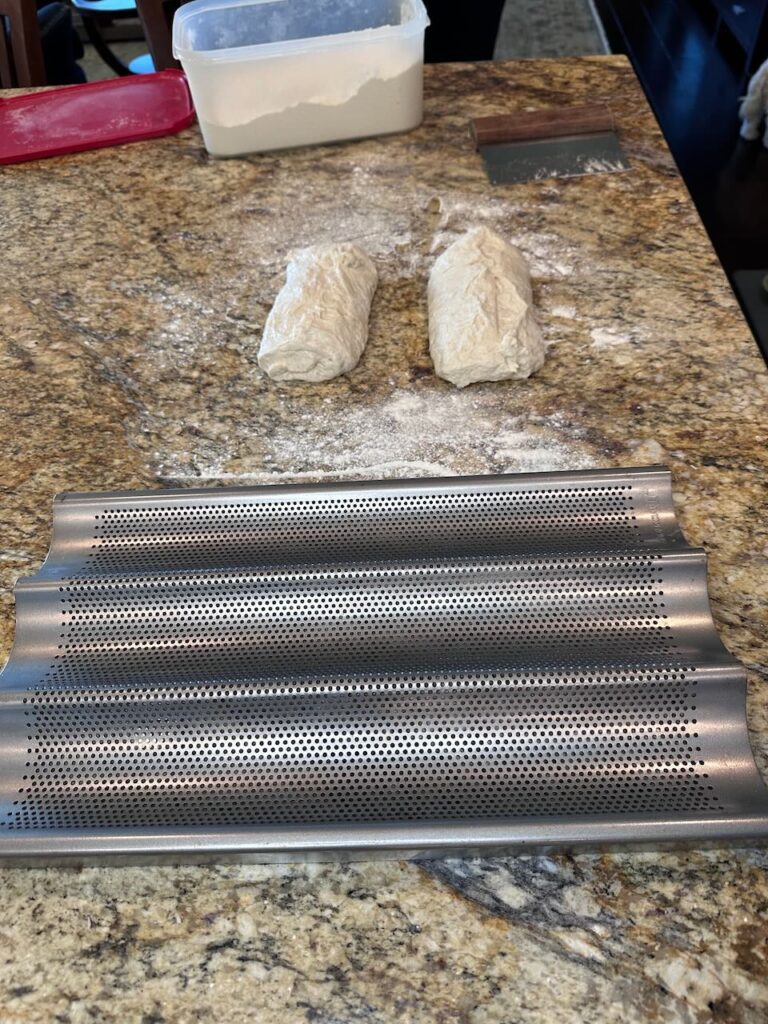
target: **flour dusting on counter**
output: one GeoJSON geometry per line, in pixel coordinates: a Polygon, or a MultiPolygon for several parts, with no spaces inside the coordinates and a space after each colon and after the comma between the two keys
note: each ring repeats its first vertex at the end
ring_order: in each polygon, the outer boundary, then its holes
{"type": "Polygon", "coordinates": [[[555,306],[549,310],[550,316],[562,319],[567,319],[571,320],[577,318],[577,309],[573,306],[555,306]]]}
{"type": "Polygon", "coordinates": [[[595,328],[590,331],[590,335],[592,340],[592,347],[598,349],[605,349],[630,344],[632,340],[626,333],[623,333],[614,328],[595,328]]]}
{"type": "Polygon", "coordinates": [[[523,210],[519,205],[502,199],[481,202],[475,197],[448,198],[443,196],[440,200],[440,216],[430,249],[431,254],[437,254],[449,245],[469,228],[480,225],[491,227],[523,251],[534,275],[542,277],[567,277],[573,273],[577,259],[583,261],[583,255],[562,237],[549,232],[521,230],[517,223],[511,231],[510,222],[521,222],[523,210]]]}
{"type": "MultiPolygon", "coordinates": [[[[348,166],[343,185],[336,196],[312,203],[312,184],[289,210],[263,210],[251,195],[230,210],[227,246],[236,263],[252,269],[255,262],[279,276],[291,251],[312,244],[351,242],[365,249],[376,260],[381,281],[426,278],[436,256],[469,228],[480,225],[491,227],[524,251],[535,277],[560,279],[591,272],[583,249],[556,232],[524,227],[532,212],[507,199],[480,200],[476,195],[455,190],[440,193],[420,182],[413,183],[407,204],[396,191],[371,193],[375,179],[367,167],[363,143],[354,162],[348,166]]],[[[257,295],[258,301],[268,301],[273,295],[257,295]]]]}
{"type": "Polygon", "coordinates": [[[197,460],[197,473],[188,474],[166,463],[163,477],[186,484],[197,482],[257,483],[356,478],[390,478],[408,476],[444,476],[494,472],[539,472],[591,468],[596,461],[575,442],[564,440],[559,434],[557,416],[536,422],[525,416],[498,416],[498,406],[488,404],[488,389],[477,388],[451,394],[396,390],[375,403],[357,406],[341,405],[337,398],[327,400],[327,416],[309,412],[297,416],[291,426],[279,425],[265,441],[261,466],[254,459],[231,470],[227,459],[197,460]]]}

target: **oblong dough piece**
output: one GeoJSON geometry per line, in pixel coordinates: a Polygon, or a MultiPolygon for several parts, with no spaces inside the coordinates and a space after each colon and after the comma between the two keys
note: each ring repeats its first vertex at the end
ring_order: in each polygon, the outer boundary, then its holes
{"type": "Polygon", "coordinates": [[[282,381],[297,380],[316,382],[326,381],[350,370],[358,363],[367,342],[369,312],[378,277],[374,263],[365,252],[351,242],[308,247],[293,254],[286,271],[286,282],[277,297],[265,325],[258,355],[259,366],[273,379],[282,381]]]}
{"type": "Polygon", "coordinates": [[[437,375],[462,388],[474,382],[526,378],[540,368],[545,360],[545,343],[533,311],[533,299],[528,264],[519,249],[488,228],[476,227],[467,232],[448,247],[435,262],[429,278],[428,291],[430,352],[437,375]]]}

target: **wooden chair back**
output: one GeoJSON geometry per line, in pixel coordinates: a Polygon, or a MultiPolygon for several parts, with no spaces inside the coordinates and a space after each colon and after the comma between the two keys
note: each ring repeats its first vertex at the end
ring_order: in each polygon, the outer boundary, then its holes
{"type": "Polygon", "coordinates": [[[35,0],[0,0],[0,84],[3,88],[37,86],[46,85],[46,80],[43,53],[35,0]]]}

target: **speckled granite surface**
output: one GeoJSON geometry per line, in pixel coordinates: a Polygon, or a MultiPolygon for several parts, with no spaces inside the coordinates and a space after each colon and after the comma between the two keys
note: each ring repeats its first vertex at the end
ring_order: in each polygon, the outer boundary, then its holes
{"type": "MultiPolygon", "coordinates": [[[[48,545],[52,493],[72,490],[667,463],[674,472],[680,517],[690,541],[709,550],[712,605],[725,642],[750,670],[750,724],[757,748],[768,749],[767,573],[768,375],[627,63],[618,57],[429,68],[425,126],[406,136],[220,163],[207,159],[194,129],[172,139],[0,170],[0,219],[4,233],[4,287],[0,300],[0,428],[2,432],[2,655],[8,651],[13,630],[12,582],[36,569],[48,545]],[[434,253],[472,223],[488,223],[516,241],[529,255],[551,360],[531,382],[455,390],[431,376],[426,341],[425,281],[434,253]],[[334,238],[356,239],[378,259],[381,275],[366,354],[354,373],[326,386],[275,385],[261,378],[254,354],[290,246],[334,238]],[[612,102],[634,170],[626,174],[491,189],[467,138],[469,115],[589,99],[612,102]]],[[[316,1021],[330,1022],[709,1021],[763,1022],[768,1014],[768,858],[764,851],[588,855],[404,864],[1,871],[0,1022],[316,1021]]]]}

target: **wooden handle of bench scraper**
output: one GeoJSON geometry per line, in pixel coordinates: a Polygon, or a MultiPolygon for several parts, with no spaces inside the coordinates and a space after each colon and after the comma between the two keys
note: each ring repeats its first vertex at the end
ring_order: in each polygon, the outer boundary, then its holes
{"type": "Polygon", "coordinates": [[[477,118],[471,122],[476,147],[509,142],[525,141],[615,130],[615,124],[610,108],[601,104],[532,111],[523,111],[477,118]]]}

